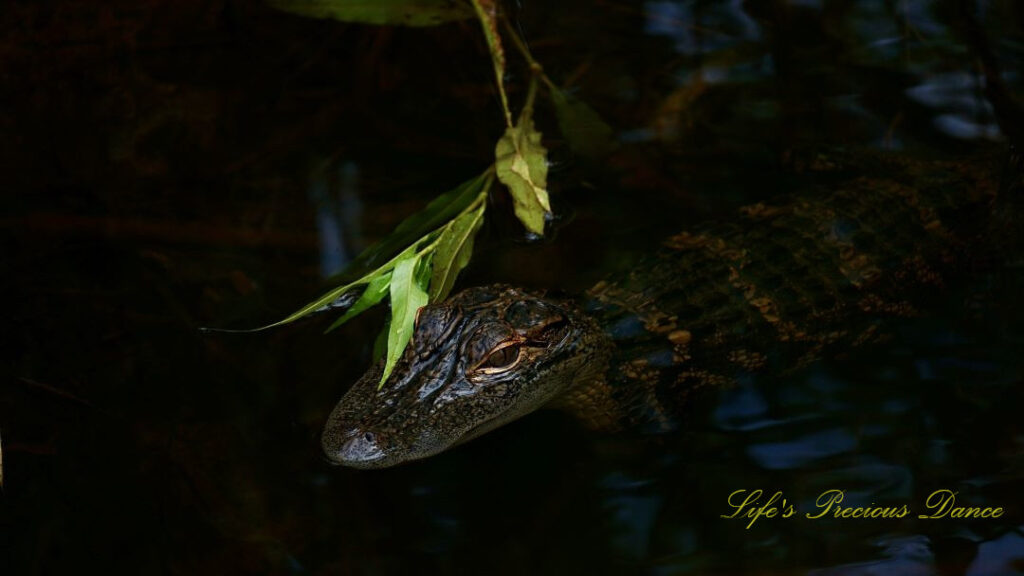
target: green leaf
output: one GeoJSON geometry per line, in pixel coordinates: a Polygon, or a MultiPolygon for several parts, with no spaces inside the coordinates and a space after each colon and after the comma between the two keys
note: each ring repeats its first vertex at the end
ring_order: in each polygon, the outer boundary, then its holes
{"type": "MultiPolygon", "coordinates": [[[[415,247],[436,240],[443,227],[477,201],[485,189],[489,187],[493,177],[490,169],[476,177],[463,183],[433,200],[422,210],[404,220],[389,236],[362,252],[343,273],[331,277],[329,281],[340,285],[281,320],[258,328],[243,330],[232,330],[205,328],[200,330],[210,332],[247,333],[256,332],[284,325],[314,313],[328,310],[349,291],[360,286],[369,284],[384,274],[390,274],[398,260],[415,251],[415,247]]],[[[328,332],[359,312],[354,312],[328,327],[328,332]]],[[[386,288],[379,282],[374,291],[364,290],[364,294],[373,294],[386,288]]],[[[359,305],[362,295],[352,307],[359,305]]],[[[362,311],[374,304],[368,304],[362,311]]]]}
{"type": "Polygon", "coordinates": [[[205,327],[201,327],[199,331],[206,332],[237,333],[251,333],[258,332],[284,325],[314,313],[327,310],[347,292],[354,288],[367,283],[381,271],[376,271],[355,281],[331,290],[283,319],[270,324],[250,329],[225,329],[205,327]]]}
{"type": "Polygon", "coordinates": [[[458,275],[468,264],[472,254],[474,239],[483,222],[483,216],[487,205],[482,202],[479,207],[462,215],[455,220],[442,232],[433,260],[432,273],[429,285],[431,301],[439,301],[444,299],[450,292],[458,275]]]}
{"type": "Polygon", "coordinates": [[[401,256],[396,264],[390,285],[391,311],[391,322],[389,330],[385,365],[379,386],[384,384],[402,355],[411,337],[417,311],[428,302],[428,295],[417,280],[417,268],[421,262],[421,257],[411,250],[401,256]]]}
{"type": "Polygon", "coordinates": [[[339,318],[326,329],[325,333],[329,332],[342,325],[357,315],[377,304],[388,294],[392,275],[391,271],[376,276],[369,282],[357,301],[339,318]]]}
{"type": "Polygon", "coordinates": [[[495,147],[497,178],[508,187],[512,196],[515,214],[530,232],[543,236],[545,220],[551,211],[547,187],[547,152],[541,143],[541,133],[535,130],[532,117],[532,108],[528,106],[523,111],[517,124],[508,128],[495,147]]]}
{"type": "Polygon", "coordinates": [[[591,107],[584,102],[560,90],[553,85],[549,85],[550,93],[554,106],[560,130],[565,137],[571,150],[576,154],[588,158],[600,158],[611,152],[617,145],[614,139],[614,132],[591,107]]]}
{"type": "Polygon", "coordinates": [[[381,25],[400,25],[416,27],[432,26],[452,21],[467,19],[473,16],[472,8],[467,2],[456,0],[268,0],[268,4],[277,9],[298,15],[317,18],[329,18],[341,21],[381,25]]]}
{"type": "Polygon", "coordinates": [[[421,256],[420,260],[414,272],[414,278],[417,285],[426,290],[430,280],[433,259],[436,251],[436,246],[426,251],[421,256]]]}
{"type": "Polygon", "coordinates": [[[399,224],[391,234],[365,250],[340,274],[332,277],[331,281],[340,283],[365,274],[391,259],[404,250],[412,243],[444,225],[463,211],[478,197],[485,184],[489,182],[489,171],[459,185],[455,188],[437,197],[420,211],[412,215],[399,224]]]}

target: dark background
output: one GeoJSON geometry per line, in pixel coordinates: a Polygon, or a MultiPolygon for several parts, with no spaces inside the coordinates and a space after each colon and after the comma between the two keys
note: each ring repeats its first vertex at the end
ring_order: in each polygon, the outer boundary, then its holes
{"type": "MultiPolygon", "coordinates": [[[[293,17],[251,1],[7,1],[0,10],[0,163],[5,201],[0,207],[4,316],[0,402],[4,481],[0,507],[7,574],[98,573],[167,574],[647,573],[998,574],[1024,571],[1024,437],[1020,425],[1021,275],[1018,268],[980,274],[928,317],[895,325],[893,341],[789,376],[748,380],[682,415],[676,434],[593,436],[559,414],[540,413],[433,460],[375,473],[330,468],[318,453],[318,432],[331,407],[366,366],[383,314],[378,310],[325,337],[328,317],[253,335],[201,334],[199,326],[251,327],[279,319],[324,290],[324,278],[433,197],[487,168],[503,125],[483,38],[473,21],[426,29],[359,26],[293,17]],[[806,510],[820,490],[847,488],[851,504],[915,504],[937,488],[958,489],[966,503],[1006,507],[1004,518],[986,521],[761,521],[751,530],[722,518],[727,493],[739,488],[783,489],[806,510]]],[[[460,286],[499,281],[577,292],[653,250],[659,239],[707,218],[728,218],[738,206],[789,190],[791,150],[840,145],[951,159],[1006,146],[984,91],[975,47],[964,42],[961,2],[886,1],[605,1],[509,2],[507,12],[550,77],[593,106],[616,130],[620,150],[595,164],[571,155],[545,102],[537,117],[553,162],[550,179],[557,220],[547,241],[528,243],[503,193],[494,193],[474,259],[460,286]]],[[[1022,18],[1020,3],[1000,0],[973,10],[1011,93],[1021,94],[1022,18]]],[[[509,55],[509,98],[518,107],[529,77],[519,58],[509,55]]]]}

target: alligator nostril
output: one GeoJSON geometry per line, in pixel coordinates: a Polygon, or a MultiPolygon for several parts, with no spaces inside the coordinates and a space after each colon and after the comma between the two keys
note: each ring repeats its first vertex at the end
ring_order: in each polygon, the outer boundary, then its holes
{"type": "Polygon", "coordinates": [[[325,443],[325,450],[332,461],[341,464],[356,467],[372,467],[373,462],[381,460],[385,456],[385,452],[380,443],[381,439],[375,432],[369,431],[359,432],[353,431],[348,435],[340,439],[338,445],[325,443]]]}

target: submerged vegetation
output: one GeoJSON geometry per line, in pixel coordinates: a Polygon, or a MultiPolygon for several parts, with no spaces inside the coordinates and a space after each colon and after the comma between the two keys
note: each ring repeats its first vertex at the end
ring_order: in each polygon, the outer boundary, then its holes
{"type": "Polygon", "coordinates": [[[318,312],[346,309],[328,329],[328,332],[388,298],[392,309],[386,330],[386,361],[380,384],[386,381],[411,338],[417,310],[428,303],[443,300],[450,292],[458,276],[470,261],[475,237],[482,226],[495,177],[509,189],[516,216],[532,237],[543,237],[551,212],[547,181],[548,169],[547,152],[534,122],[534,103],[539,84],[543,83],[554,107],[559,126],[574,153],[584,156],[600,157],[613,147],[612,131],[591,108],[558,88],[544,73],[517,32],[501,17],[496,0],[471,0],[472,4],[447,0],[388,0],[372,3],[349,2],[344,0],[272,0],[272,7],[304,16],[380,25],[432,26],[476,16],[482,27],[494,68],[496,87],[501,101],[506,130],[495,146],[495,163],[483,173],[435,199],[421,211],[401,223],[390,236],[363,252],[341,276],[346,279],[357,278],[334,288],[282,320],[263,328],[283,325],[318,312]],[[506,59],[500,26],[532,71],[527,95],[518,117],[514,119],[505,89],[506,59]],[[352,298],[352,292],[362,288],[359,298],[352,298]]]}

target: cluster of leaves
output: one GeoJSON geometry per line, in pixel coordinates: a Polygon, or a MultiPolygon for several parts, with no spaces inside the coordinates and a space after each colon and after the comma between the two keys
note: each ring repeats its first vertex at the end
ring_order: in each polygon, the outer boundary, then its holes
{"type": "Polygon", "coordinates": [[[321,311],[352,305],[327,329],[331,331],[389,296],[391,308],[381,386],[386,381],[411,338],[417,311],[424,305],[444,299],[471,258],[474,240],[483,223],[488,195],[495,177],[509,189],[516,215],[530,234],[542,236],[551,212],[547,183],[548,155],[533,121],[534,102],[540,78],[548,89],[562,131],[574,153],[594,157],[607,153],[613,147],[612,131],[589,106],[562,91],[549,80],[516,33],[506,24],[505,31],[533,71],[526,101],[517,119],[513,120],[504,85],[506,58],[501,38],[496,0],[267,0],[278,9],[305,16],[381,25],[431,26],[475,17],[480,21],[490,52],[507,129],[495,146],[495,164],[479,176],[436,198],[425,209],[402,222],[392,234],[360,255],[347,271],[345,278],[357,278],[331,290],[284,319],[265,328],[282,325],[321,311]],[[361,294],[353,303],[352,292],[361,288],[361,294]]]}
{"type": "Polygon", "coordinates": [[[389,297],[391,304],[391,318],[387,329],[386,364],[381,384],[387,379],[409,341],[417,311],[430,301],[442,300],[449,294],[459,273],[469,263],[475,237],[483,222],[487,196],[494,179],[493,169],[482,174],[437,197],[421,211],[406,219],[386,238],[364,251],[347,270],[347,277],[358,277],[331,290],[287,317],[262,329],[283,325],[315,313],[348,305],[344,314],[328,327],[329,332],[389,297]],[[363,291],[353,302],[347,297],[360,287],[363,291]]]}

